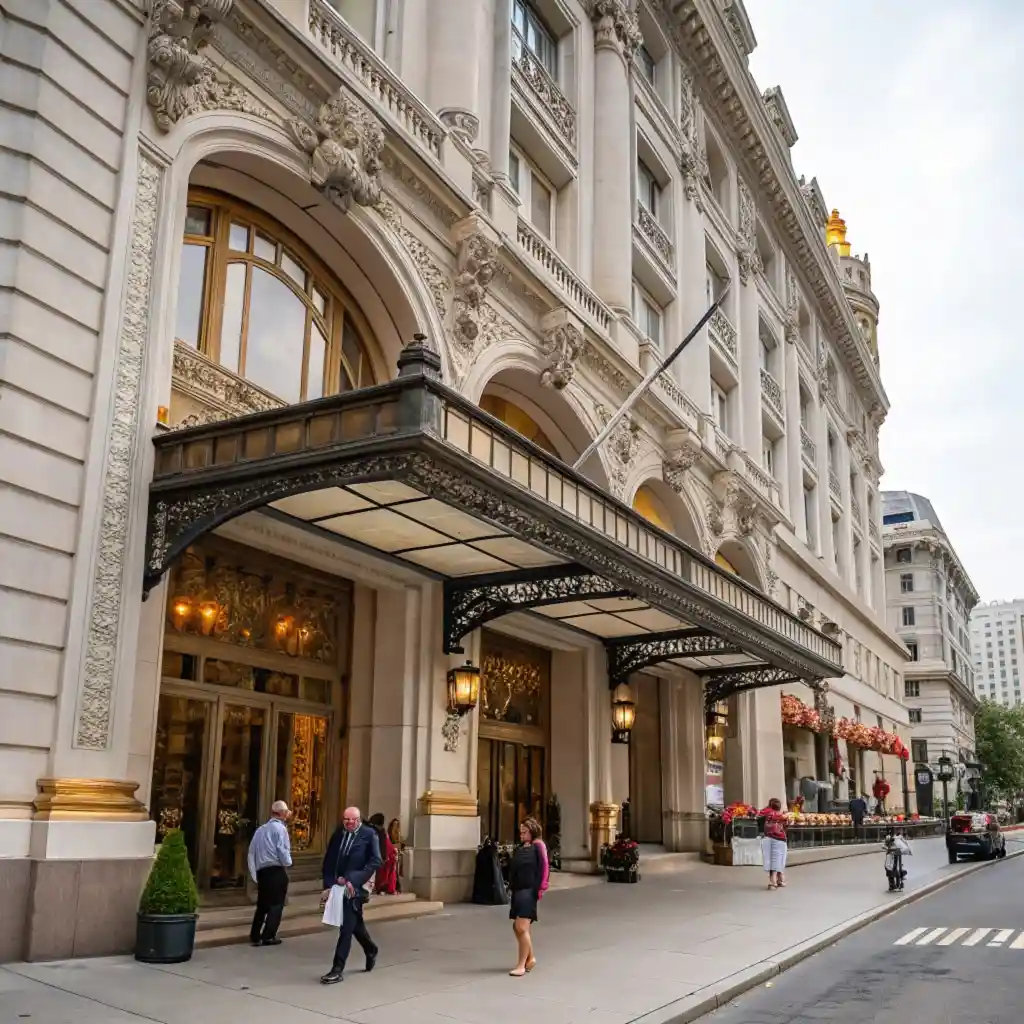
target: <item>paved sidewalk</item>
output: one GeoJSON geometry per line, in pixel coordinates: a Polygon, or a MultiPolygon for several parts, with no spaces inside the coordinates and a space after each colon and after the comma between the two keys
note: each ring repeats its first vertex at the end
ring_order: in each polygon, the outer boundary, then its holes
{"type": "MultiPolygon", "coordinates": [[[[626,1024],[649,1015],[650,1022],[691,1019],[699,1002],[789,961],[798,947],[897,900],[886,892],[881,854],[793,867],[786,890],[767,892],[764,872],[754,868],[718,868],[694,862],[677,872],[651,875],[637,885],[598,885],[552,892],[543,900],[535,935],[538,969],[523,979],[509,978],[515,951],[506,909],[458,905],[437,916],[381,925],[373,931],[382,951],[375,973],[363,974],[361,953],[355,950],[345,984],[323,988],[317,978],[330,964],[334,932],[291,939],[278,948],[225,947],[199,951],[190,963],[163,967],[144,966],[127,957],[42,964],[14,964],[0,970],[0,1024],[124,1024],[151,1021],[161,1024],[221,1024],[226,1020],[257,1024],[325,1024],[332,1020],[369,1024],[453,1024],[502,1024],[529,1018],[536,1024],[626,1024]]],[[[948,865],[942,839],[916,842],[905,896],[973,869],[973,864],[948,865]]],[[[1009,845],[1015,854],[1024,844],[1014,836],[1009,845]]]]}

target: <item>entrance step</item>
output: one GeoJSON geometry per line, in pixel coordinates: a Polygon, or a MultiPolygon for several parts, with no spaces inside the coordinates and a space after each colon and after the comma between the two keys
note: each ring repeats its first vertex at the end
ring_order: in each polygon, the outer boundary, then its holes
{"type": "Polygon", "coordinates": [[[672,873],[690,870],[701,863],[701,856],[699,852],[667,852],[664,847],[644,844],[640,848],[640,867],[641,875],[672,873]]]}
{"type": "MultiPolygon", "coordinates": [[[[251,904],[238,906],[209,909],[200,908],[195,943],[197,949],[247,942],[254,908],[251,904]]],[[[289,892],[289,898],[278,934],[284,938],[316,933],[325,929],[319,902],[321,889],[318,883],[315,892],[289,892]]],[[[365,910],[363,915],[368,923],[420,917],[436,913],[443,909],[443,902],[420,900],[413,894],[399,894],[394,896],[375,896],[365,910]]]]}

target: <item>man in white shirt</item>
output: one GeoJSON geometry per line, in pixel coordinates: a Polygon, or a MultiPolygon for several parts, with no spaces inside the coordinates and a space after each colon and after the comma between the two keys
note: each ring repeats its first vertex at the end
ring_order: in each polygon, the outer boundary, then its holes
{"type": "Polygon", "coordinates": [[[250,940],[253,946],[277,946],[282,941],[277,935],[285,903],[289,880],[287,870],[292,864],[289,833],[285,824],[292,814],[284,801],[278,800],[272,804],[270,819],[255,831],[248,850],[248,864],[249,872],[258,889],[257,903],[251,927],[250,940]]]}

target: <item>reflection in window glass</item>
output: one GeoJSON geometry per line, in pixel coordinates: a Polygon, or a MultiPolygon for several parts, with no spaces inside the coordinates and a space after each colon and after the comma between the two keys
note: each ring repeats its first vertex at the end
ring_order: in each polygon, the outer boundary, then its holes
{"type": "Polygon", "coordinates": [[[252,280],[244,374],[246,378],[265,388],[289,403],[297,403],[301,397],[302,368],[306,314],[306,306],[284,282],[258,267],[254,267],[252,280]]]}
{"type": "Polygon", "coordinates": [[[281,267],[285,274],[293,280],[301,290],[305,291],[306,287],[306,275],[305,268],[293,257],[287,251],[283,251],[281,259],[281,267]]]}
{"type": "Polygon", "coordinates": [[[344,323],[343,331],[342,350],[346,371],[354,387],[364,386],[370,382],[369,375],[363,365],[365,359],[362,346],[351,321],[346,317],[344,323]]]}
{"type": "Polygon", "coordinates": [[[195,206],[188,206],[186,214],[185,234],[208,237],[210,233],[211,211],[205,207],[195,206]]]}
{"type": "Polygon", "coordinates": [[[325,832],[325,792],[327,753],[327,719],[321,716],[281,712],[278,722],[275,793],[287,802],[293,813],[288,825],[291,840],[292,852],[321,852],[325,832]]]}
{"type": "Polygon", "coordinates": [[[242,252],[247,252],[249,247],[249,242],[250,230],[248,226],[237,222],[233,222],[230,227],[230,232],[229,245],[232,250],[242,252]]]}
{"type": "Polygon", "coordinates": [[[531,223],[546,237],[551,238],[551,202],[552,198],[550,190],[543,184],[536,174],[533,174],[531,185],[531,223]]]}
{"type": "Polygon", "coordinates": [[[239,361],[246,277],[246,265],[242,263],[233,263],[228,266],[224,305],[220,352],[220,364],[235,373],[239,372],[239,361]]]}
{"type": "Polygon", "coordinates": [[[255,255],[264,260],[271,263],[276,263],[277,247],[276,243],[261,232],[256,232],[254,251],[255,255]]]}
{"type": "Polygon", "coordinates": [[[326,339],[317,325],[313,324],[310,337],[309,366],[306,399],[311,400],[323,397],[324,392],[323,385],[327,344],[326,339]]]}
{"type": "Polygon", "coordinates": [[[180,276],[176,328],[176,338],[194,348],[198,348],[201,320],[204,306],[205,274],[208,247],[186,243],[183,247],[180,276]]]}

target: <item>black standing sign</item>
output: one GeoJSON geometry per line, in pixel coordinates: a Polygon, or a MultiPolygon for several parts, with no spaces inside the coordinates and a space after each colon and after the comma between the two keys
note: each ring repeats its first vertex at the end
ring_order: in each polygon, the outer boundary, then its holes
{"type": "Polygon", "coordinates": [[[914,777],[918,813],[924,817],[933,817],[933,788],[934,776],[928,764],[919,764],[915,766],[914,777]]]}

